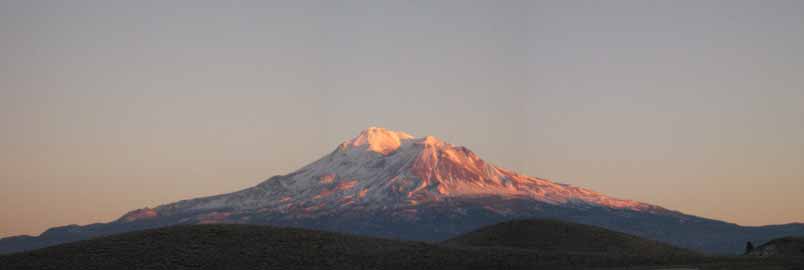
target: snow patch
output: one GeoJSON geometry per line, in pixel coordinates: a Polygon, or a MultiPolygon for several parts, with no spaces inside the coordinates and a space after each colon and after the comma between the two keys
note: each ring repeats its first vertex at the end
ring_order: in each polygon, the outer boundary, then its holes
{"type": "Polygon", "coordinates": [[[386,155],[398,149],[402,143],[403,140],[410,140],[415,138],[411,135],[403,132],[394,131],[376,127],[371,127],[361,132],[357,137],[343,143],[342,144],[342,148],[367,150],[385,155],[386,155]]]}

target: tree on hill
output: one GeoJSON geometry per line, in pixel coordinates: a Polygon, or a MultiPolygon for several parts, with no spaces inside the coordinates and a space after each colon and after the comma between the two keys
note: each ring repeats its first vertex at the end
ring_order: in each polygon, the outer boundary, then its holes
{"type": "Polygon", "coordinates": [[[754,249],[754,248],[753,244],[749,241],[746,243],[745,250],[744,254],[746,255],[751,253],[754,249]]]}

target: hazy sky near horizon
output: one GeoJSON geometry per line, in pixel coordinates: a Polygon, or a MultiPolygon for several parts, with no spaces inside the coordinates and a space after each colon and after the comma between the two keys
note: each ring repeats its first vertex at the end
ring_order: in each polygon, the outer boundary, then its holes
{"type": "Polygon", "coordinates": [[[0,203],[0,237],[21,234],[39,234],[48,227],[111,221],[129,210],[250,187],[273,175],[289,173],[327,153],[368,126],[380,126],[421,136],[430,135],[470,148],[489,161],[523,173],[596,190],[617,197],[639,200],[696,215],[748,225],[804,222],[804,1],[367,1],[232,1],[50,1],[0,0],[0,203]]]}

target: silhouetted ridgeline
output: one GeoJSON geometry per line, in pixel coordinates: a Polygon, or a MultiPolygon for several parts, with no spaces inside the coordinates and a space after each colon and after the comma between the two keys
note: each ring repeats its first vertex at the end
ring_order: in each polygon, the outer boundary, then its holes
{"type": "Polygon", "coordinates": [[[705,257],[689,251],[642,239],[589,226],[550,221],[517,221],[486,228],[451,240],[444,244],[392,240],[302,229],[247,225],[205,225],[177,226],[122,234],[66,244],[23,253],[0,256],[0,269],[580,269],[602,267],[620,267],[640,265],[689,265],[727,267],[731,269],[786,269],[782,260],[767,260],[705,257]],[[511,239],[518,233],[544,233],[548,240],[532,235],[522,235],[522,239],[511,239]]]}
{"type": "Polygon", "coordinates": [[[804,237],[784,237],[782,238],[774,239],[755,248],[747,254],[752,256],[769,257],[797,257],[804,258],[804,237]]]}
{"type": "Polygon", "coordinates": [[[496,247],[508,247],[546,251],[589,253],[597,254],[597,253],[629,255],[654,258],[691,257],[701,256],[701,254],[692,251],[674,247],[663,243],[588,225],[552,220],[517,220],[486,227],[457,237],[444,242],[445,244],[461,246],[496,247]]]}

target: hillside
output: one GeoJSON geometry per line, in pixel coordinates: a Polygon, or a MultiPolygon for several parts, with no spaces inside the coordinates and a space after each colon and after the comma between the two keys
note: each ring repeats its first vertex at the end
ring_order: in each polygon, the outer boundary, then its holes
{"type": "Polygon", "coordinates": [[[775,257],[777,256],[782,257],[795,257],[804,258],[804,237],[784,237],[782,238],[774,239],[755,248],[749,255],[764,257],[770,256],[775,257]]]}
{"type": "Polygon", "coordinates": [[[536,267],[548,267],[552,269],[567,269],[578,265],[597,266],[619,266],[639,264],[645,265],[671,263],[682,263],[701,259],[696,257],[654,258],[640,256],[566,253],[555,250],[550,252],[522,249],[465,247],[383,239],[301,229],[229,224],[225,225],[206,225],[178,226],[134,232],[83,241],[22,253],[0,256],[0,265],[4,269],[223,269],[499,269],[530,269],[536,267]]]}
{"type": "Polygon", "coordinates": [[[724,257],[707,257],[635,237],[620,234],[589,226],[549,221],[518,221],[488,227],[441,244],[385,239],[303,229],[235,224],[201,225],[184,225],[133,232],[87,240],[21,253],[0,256],[0,269],[102,269],[106,270],[125,269],[519,269],[595,269],[604,268],[637,270],[658,269],[662,266],[709,270],[720,269],[785,270],[800,269],[800,262],[771,259],[724,257]],[[563,230],[578,233],[578,237],[547,237],[553,239],[573,239],[569,245],[546,241],[534,241],[537,237],[522,235],[525,241],[507,240],[500,241],[495,239],[512,239],[512,232],[533,233],[557,233],[563,230]],[[584,242],[608,243],[612,248],[594,245],[588,246],[584,242]],[[652,252],[633,250],[636,254],[627,254],[631,248],[643,248],[652,252]],[[584,237],[594,237],[585,242],[584,237]],[[511,226],[516,229],[500,229],[511,226]]]}
{"type": "Polygon", "coordinates": [[[448,245],[487,247],[506,247],[545,251],[569,252],[591,254],[632,255],[657,258],[690,257],[703,256],[697,253],[639,237],[592,226],[555,220],[537,219],[530,220],[516,220],[482,228],[443,242],[448,245]]]}

